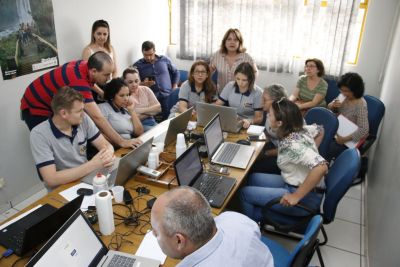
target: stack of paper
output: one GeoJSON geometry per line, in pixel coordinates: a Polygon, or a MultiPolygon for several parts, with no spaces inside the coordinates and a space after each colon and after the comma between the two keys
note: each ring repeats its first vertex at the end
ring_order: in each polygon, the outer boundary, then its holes
{"type": "MultiPolygon", "coordinates": [[[[356,131],[358,130],[358,126],[354,123],[344,116],[340,114],[338,117],[339,125],[338,129],[337,134],[344,137],[352,134],[356,131]]],[[[350,148],[353,148],[357,146],[357,143],[351,140],[351,141],[346,142],[345,145],[350,148]]]]}

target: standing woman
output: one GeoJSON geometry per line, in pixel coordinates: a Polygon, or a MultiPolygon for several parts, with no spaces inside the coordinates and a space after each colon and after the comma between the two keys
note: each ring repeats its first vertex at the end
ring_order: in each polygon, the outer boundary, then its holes
{"type": "Polygon", "coordinates": [[[228,82],[220,94],[219,98],[216,102],[217,105],[224,105],[236,108],[237,115],[243,119],[243,128],[248,128],[252,124],[260,124],[263,118],[262,89],[255,84],[255,74],[253,66],[250,63],[244,62],[238,65],[234,73],[235,81],[228,82]]]}
{"type": "Polygon", "coordinates": [[[143,127],[132,105],[130,105],[129,98],[130,94],[128,86],[125,83],[122,78],[115,78],[110,81],[105,87],[105,92],[104,97],[107,102],[100,104],[99,107],[101,111],[104,116],[109,122],[116,132],[120,134],[124,139],[130,139],[134,137],[140,136],[144,132],[143,127]]]}
{"type": "Polygon", "coordinates": [[[153,92],[149,87],[140,85],[140,76],[138,70],[134,67],[130,67],[125,69],[123,73],[123,78],[129,89],[130,93],[130,104],[140,119],[145,131],[149,130],[157,124],[153,116],[161,112],[161,106],[159,102],[153,92]]]}
{"type": "Polygon", "coordinates": [[[189,74],[188,80],[182,83],[179,93],[179,99],[178,103],[171,108],[170,114],[170,118],[174,117],[176,113],[181,113],[185,111],[193,106],[198,102],[213,103],[216,99],[216,89],[211,79],[211,74],[210,69],[208,65],[205,61],[199,60],[194,63],[191,67],[189,74]]]}
{"type": "Polygon", "coordinates": [[[303,119],[300,111],[294,103],[284,98],[280,100],[274,101],[270,109],[268,118],[269,124],[277,133],[279,139],[278,148],[278,157],[277,161],[278,165],[281,170],[281,175],[260,173],[254,173],[249,176],[248,185],[242,188],[240,192],[240,200],[241,208],[243,213],[257,222],[261,220],[261,208],[271,200],[280,197],[280,203],[285,206],[294,206],[300,202],[314,210],[318,211],[323,195],[323,191],[320,187],[320,183],[328,169],[327,163],[323,157],[319,155],[317,147],[322,140],[323,136],[323,130],[321,126],[313,125],[303,126],[303,119]]]}
{"type": "MultiPolygon", "coordinates": [[[[116,54],[113,47],[110,42],[110,30],[108,22],[104,20],[98,20],[93,23],[92,27],[91,36],[91,42],[84,49],[82,55],[82,60],[88,60],[89,57],[96,52],[101,51],[106,52],[112,59],[114,64],[114,68],[112,74],[112,78],[117,78],[118,74],[116,59],[116,54]]],[[[94,91],[103,98],[104,94],[103,90],[97,85],[94,85],[94,91]]]]}
{"type": "Polygon", "coordinates": [[[321,60],[314,58],[305,60],[305,75],[300,76],[297,85],[289,99],[295,102],[302,112],[304,114],[308,109],[319,106],[326,107],[325,97],[327,92],[328,85],[326,81],[322,78],[325,74],[324,66],[321,60]]]}
{"type": "Polygon", "coordinates": [[[218,78],[217,87],[219,94],[227,83],[234,80],[234,72],[238,65],[244,62],[249,62],[253,68],[256,75],[258,70],[253,58],[249,54],[245,52],[247,50],[243,45],[243,39],[242,35],[238,29],[231,28],[226,32],[220,45],[220,49],[211,56],[210,63],[211,74],[216,70],[218,73],[218,78]]]}

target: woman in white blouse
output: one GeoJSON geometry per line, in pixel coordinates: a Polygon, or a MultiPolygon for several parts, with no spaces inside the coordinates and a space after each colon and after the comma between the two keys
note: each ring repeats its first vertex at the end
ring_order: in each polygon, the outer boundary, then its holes
{"type": "Polygon", "coordinates": [[[319,210],[319,206],[321,202],[323,194],[319,187],[320,182],[327,171],[327,164],[324,158],[319,155],[317,147],[322,140],[323,134],[323,130],[321,126],[314,125],[304,126],[303,118],[297,105],[285,98],[280,99],[282,100],[274,101],[270,109],[268,118],[270,127],[274,128],[279,139],[277,164],[281,171],[281,175],[260,173],[254,173],[249,176],[248,185],[240,191],[241,204],[242,212],[255,221],[261,221],[261,208],[271,200],[281,196],[280,203],[285,206],[294,206],[300,202],[314,210],[319,210]]]}

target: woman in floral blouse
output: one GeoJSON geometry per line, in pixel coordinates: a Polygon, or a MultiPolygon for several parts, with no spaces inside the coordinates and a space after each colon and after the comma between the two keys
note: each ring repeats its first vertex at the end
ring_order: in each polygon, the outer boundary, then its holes
{"type": "Polygon", "coordinates": [[[278,156],[277,163],[281,171],[281,175],[260,173],[254,173],[249,176],[248,185],[240,190],[240,195],[242,212],[255,221],[261,221],[261,208],[267,203],[274,198],[281,197],[280,203],[285,206],[293,206],[300,202],[313,209],[318,210],[323,196],[322,192],[318,189],[323,177],[327,171],[327,165],[325,159],[319,155],[317,147],[322,140],[323,134],[323,130],[321,126],[313,125],[304,126],[301,113],[297,105],[285,98],[274,101],[270,109],[268,118],[270,127],[275,128],[279,139],[278,146],[278,156]]]}

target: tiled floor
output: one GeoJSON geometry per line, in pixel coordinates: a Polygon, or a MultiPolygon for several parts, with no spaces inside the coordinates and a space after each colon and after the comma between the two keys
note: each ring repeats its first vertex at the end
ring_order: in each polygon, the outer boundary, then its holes
{"type": "MultiPolygon", "coordinates": [[[[363,220],[364,216],[363,206],[364,196],[363,187],[360,185],[352,187],[339,204],[334,222],[324,226],[328,236],[328,243],[324,246],[321,247],[321,253],[326,267],[334,267],[338,266],[345,267],[368,267],[367,263],[364,242],[364,238],[365,224],[363,220]]],[[[297,242],[286,238],[267,233],[266,235],[289,249],[293,249],[297,242]]],[[[316,253],[311,261],[311,265],[318,266],[320,265],[316,253]]],[[[321,234],[320,241],[322,238],[321,234]]]]}

